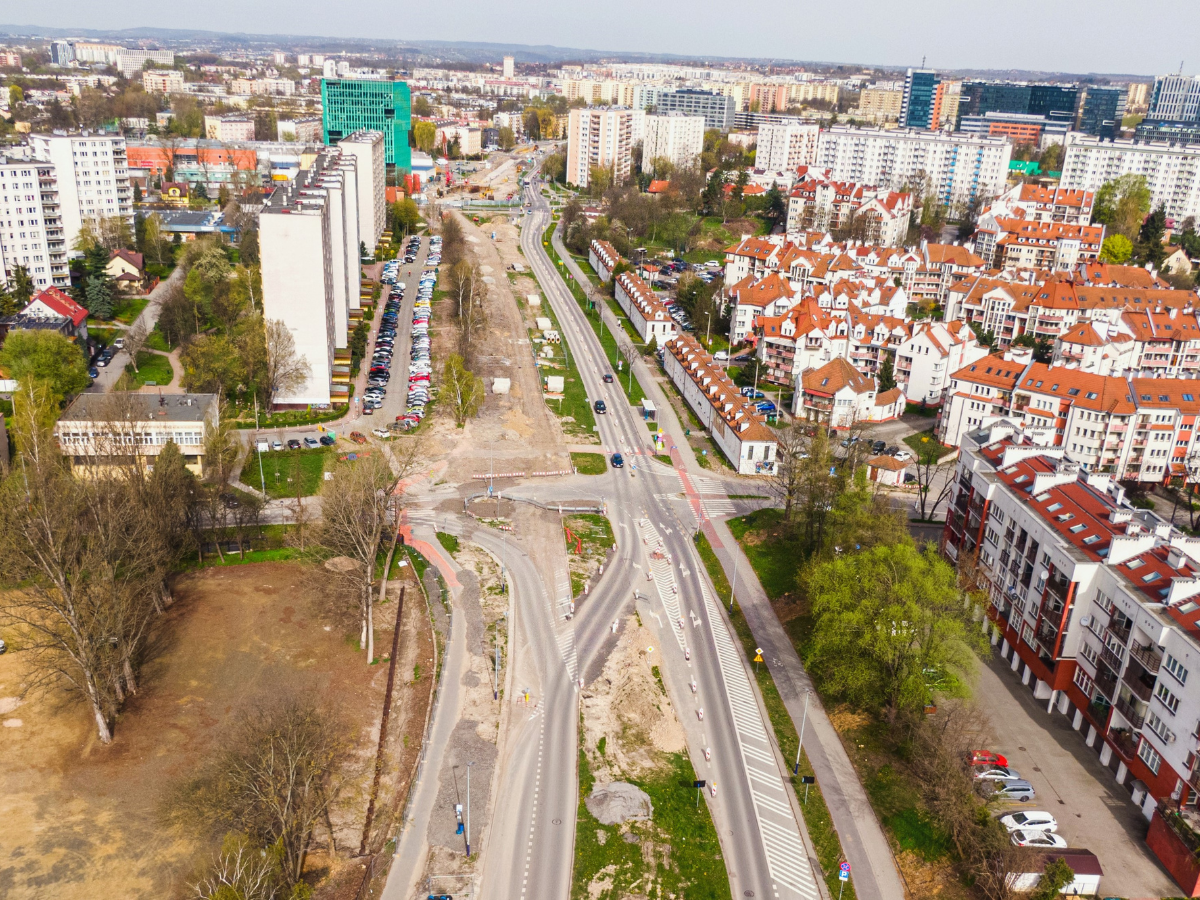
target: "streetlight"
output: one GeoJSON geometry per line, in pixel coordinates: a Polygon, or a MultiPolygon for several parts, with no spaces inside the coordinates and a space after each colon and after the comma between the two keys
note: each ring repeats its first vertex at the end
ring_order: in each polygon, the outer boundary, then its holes
{"type": "Polygon", "coordinates": [[[466,852],[468,859],[471,855],[470,844],[470,784],[471,768],[474,762],[467,762],[467,792],[466,815],[466,821],[465,825],[466,831],[466,852]]]}
{"type": "Polygon", "coordinates": [[[802,725],[799,734],[799,741],[794,769],[794,774],[798,775],[798,771],[801,751],[806,722],[808,705],[812,693],[812,689],[806,689],[805,704],[802,720],[802,725]]]}

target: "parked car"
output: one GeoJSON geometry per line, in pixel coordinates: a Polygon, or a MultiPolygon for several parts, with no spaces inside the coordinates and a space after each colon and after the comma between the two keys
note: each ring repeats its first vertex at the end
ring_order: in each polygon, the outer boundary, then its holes
{"type": "Polygon", "coordinates": [[[303,441],[304,447],[308,449],[315,449],[321,447],[319,440],[310,436],[304,438],[303,441]]]}
{"type": "Polygon", "coordinates": [[[1020,779],[1019,772],[1009,767],[999,766],[979,766],[974,768],[972,773],[975,780],[992,780],[1005,781],[1009,780],[1020,779]]]}
{"type": "Polygon", "coordinates": [[[1068,842],[1058,834],[1049,831],[1037,830],[1018,830],[1011,833],[1011,840],[1014,845],[1020,847],[1031,847],[1043,849],[1064,849],[1068,848],[1068,842]]]}
{"type": "Polygon", "coordinates": [[[284,449],[284,445],[282,441],[278,440],[273,440],[270,448],[274,451],[281,451],[284,449]]]}
{"type": "Polygon", "coordinates": [[[972,765],[991,765],[1008,766],[1008,761],[1004,756],[994,752],[986,750],[975,750],[970,755],[969,763],[972,765]]]}
{"type": "Polygon", "coordinates": [[[885,441],[877,440],[872,443],[871,448],[872,452],[876,454],[882,453],[887,445],[885,441]]]}
{"type": "Polygon", "coordinates": [[[1035,791],[1030,783],[1021,779],[1014,779],[1008,781],[994,782],[995,786],[992,795],[992,799],[1001,800],[1015,800],[1019,802],[1026,802],[1035,799],[1035,791]]]}
{"type": "Polygon", "coordinates": [[[1000,822],[1010,833],[1020,830],[1031,831],[1035,830],[1057,832],[1057,822],[1054,816],[1045,811],[1022,811],[1001,817],[1000,822]]]}
{"type": "Polygon", "coordinates": [[[98,378],[99,373],[97,367],[91,366],[88,370],[89,377],[93,379],[98,378]]]}
{"type": "Polygon", "coordinates": [[[363,444],[367,443],[367,437],[360,432],[354,430],[349,436],[350,440],[358,444],[363,444]]]}
{"type": "Polygon", "coordinates": [[[287,442],[288,450],[298,450],[302,448],[301,442],[297,439],[289,439],[287,442]]]}
{"type": "Polygon", "coordinates": [[[323,446],[333,446],[336,442],[336,437],[331,434],[325,434],[319,439],[319,443],[323,446]]]}

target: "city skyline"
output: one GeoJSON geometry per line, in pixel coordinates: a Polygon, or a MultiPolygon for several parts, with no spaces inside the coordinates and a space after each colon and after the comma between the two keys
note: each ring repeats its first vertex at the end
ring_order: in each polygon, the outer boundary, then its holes
{"type": "MultiPolygon", "coordinates": [[[[616,53],[676,54],[693,58],[771,59],[900,67],[927,65],[934,68],[1116,73],[1149,76],[1188,68],[1190,37],[1200,26],[1200,9],[1153,0],[1139,6],[1139,18],[1113,30],[1111,23],[1122,8],[1113,0],[1059,2],[1049,11],[1032,0],[1012,0],[1001,18],[983,4],[953,4],[946,0],[923,3],[913,16],[896,15],[894,5],[872,0],[860,4],[851,27],[839,8],[776,10],[770,28],[709,28],[706,23],[723,21],[733,12],[712,0],[684,4],[674,0],[660,6],[656,20],[640,30],[626,29],[624,23],[645,21],[642,9],[630,0],[618,0],[602,8],[569,8],[536,0],[519,0],[483,5],[471,0],[448,0],[437,20],[418,24],[410,31],[377,0],[366,1],[341,10],[322,38],[508,44],[616,53]],[[989,34],[994,40],[983,47],[962,38],[972,34],[989,34]],[[1179,25],[1165,32],[1152,26],[1169,14],[1179,25]]],[[[12,24],[18,28],[87,29],[163,28],[220,31],[219,23],[238,23],[226,33],[260,34],[278,39],[288,32],[325,30],[281,27],[281,23],[319,22],[325,7],[307,0],[288,4],[285,20],[279,3],[239,3],[216,0],[201,11],[184,8],[138,10],[100,9],[76,0],[53,0],[39,18],[68,25],[12,24]]]]}

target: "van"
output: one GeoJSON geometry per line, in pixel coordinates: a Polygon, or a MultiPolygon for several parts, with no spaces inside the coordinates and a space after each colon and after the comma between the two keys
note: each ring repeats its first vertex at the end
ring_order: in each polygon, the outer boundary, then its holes
{"type": "Polygon", "coordinates": [[[256,441],[256,451],[260,453],[265,453],[270,451],[270,446],[269,441],[265,438],[258,438],[256,441]]]}
{"type": "Polygon", "coordinates": [[[721,350],[723,351],[717,351],[713,356],[714,360],[723,362],[728,360],[728,352],[721,350]]]}
{"type": "Polygon", "coordinates": [[[1015,800],[1021,802],[1033,801],[1036,792],[1030,783],[1022,779],[1010,779],[996,783],[996,787],[991,796],[992,800],[1015,800]]]}

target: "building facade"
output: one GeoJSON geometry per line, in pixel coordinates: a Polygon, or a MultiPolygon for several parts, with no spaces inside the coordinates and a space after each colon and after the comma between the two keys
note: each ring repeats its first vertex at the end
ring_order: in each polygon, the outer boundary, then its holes
{"type": "Polygon", "coordinates": [[[588,187],[592,167],[611,170],[616,181],[625,179],[631,171],[633,138],[632,133],[633,111],[619,108],[590,107],[583,109],[572,109],[569,114],[566,182],[578,187],[588,187]]]}
{"type": "Polygon", "coordinates": [[[908,69],[901,103],[900,126],[907,128],[930,129],[937,128],[941,117],[941,101],[944,88],[941,79],[933,69],[908,69]]]}
{"type": "Polygon", "coordinates": [[[359,237],[369,255],[374,253],[386,225],[386,152],[385,137],[380,131],[355,131],[337,144],[342,152],[354,157],[356,161],[357,200],[359,237]]]}
{"type": "Polygon", "coordinates": [[[978,196],[998,196],[1006,185],[1012,145],[1008,138],[911,129],[883,130],[834,125],[822,131],[818,140],[817,167],[827,169],[834,180],[876,185],[896,191],[925,178],[932,193],[944,204],[964,203],[978,196]]]}
{"type": "Polygon", "coordinates": [[[1082,133],[1106,139],[1114,139],[1120,137],[1122,122],[1126,112],[1126,88],[1122,86],[1101,87],[1089,86],[1086,90],[1080,111],[1078,128],[1082,133]]]}
{"type": "Polygon", "coordinates": [[[0,278],[5,286],[9,284],[17,267],[23,267],[38,289],[69,286],[68,249],[58,196],[57,172],[52,164],[29,160],[0,160],[0,278]]]}
{"type": "Polygon", "coordinates": [[[360,131],[377,131],[384,135],[385,163],[406,170],[411,170],[411,151],[409,145],[409,133],[412,127],[410,93],[407,82],[358,79],[323,78],[321,84],[323,127],[323,142],[328,145],[338,144],[343,138],[360,131]]]}
{"type": "Polygon", "coordinates": [[[677,168],[686,168],[696,164],[702,152],[705,124],[703,116],[692,116],[676,114],[645,116],[645,135],[643,141],[643,168],[650,168],[656,159],[665,159],[677,168]]]}
{"type": "Polygon", "coordinates": [[[716,129],[726,133],[734,127],[735,98],[710,91],[691,89],[680,89],[673,91],[664,91],[658,94],[657,112],[661,115],[676,112],[691,116],[703,116],[705,121],[705,129],[716,129]]]}
{"type": "Polygon", "coordinates": [[[1060,185],[1063,189],[1096,192],[1108,181],[1126,174],[1143,175],[1151,192],[1151,208],[1163,206],[1168,217],[1180,221],[1189,216],[1200,215],[1200,146],[1183,146],[1160,142],[1144,143],[1128,140],[1105,140],[1096,136],[1068,135],[1060,185]]]}
{"type": "Polygon", "coordinates": [[[84,133],[78,134],[39,134],[30,136],[30,148],[36,160],[53,164],[57,180],[61,227],[67,253],[71,253],[85,220],[94,224],[103,218],[121,218],[133,229],[133,198],[129,178],[125,138],[119,136],[84,133]]]}
{"type": "Polygon", "coordinates": [[[794,172],[800,166],[810,166],[815,163],[820,126],[814,123],[764,124],[759,126],[757,132],[755,167],[772,172],[794,172]]]}

